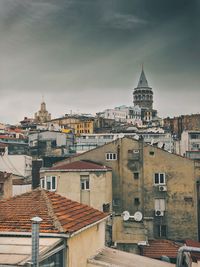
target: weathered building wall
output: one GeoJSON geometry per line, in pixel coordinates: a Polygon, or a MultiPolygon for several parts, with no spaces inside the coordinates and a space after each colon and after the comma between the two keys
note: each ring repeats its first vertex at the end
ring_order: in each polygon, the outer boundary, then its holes
{"type": "Polygon", "coordinates": [[[113,219],[113,230],[112,232],[113,242],[120,243],[136,243],[136,245],[139,241],[143,241],[146,240],[147,235],[147,231],[146,230],[143,222],[136,222],[133,220],[123,221],[123,218],[120,216],[114,216],[113,219]]]}
{"type": "MultiPolygon", "coordinates": [[[[66,161],[91,160],[98,163],[104,164],[112,168],[113,172],[113,209],[116,214],[121,214],[124,210],[128,210],[132,215],[137,211],[141,211],[143,215],[147,232],[148,238],[157,237],[175,239],[197,239],[198,234],[197,207],[196,175],[193,161],[167,152],[152,146],[144,144],[142,141],[137,141],[126,137],[117,140],[68,160],[66,161]],[[159,191],[160,184],[154,185],[155,173],[164,173],[166,181],[167,191],[159,191]],[[165,207],[164,216],[155,216],[155,199],[164,199],[165,207]],[[106,160],[106,153],[117,153],[117,160],[106,160]],[[160,232],[158,236],[158,227],[161,226],[162,230],[159,228],[160,232]]],[[[117,230],[119,235],[122,230],[120,225],[117,230]]]]}
{"type": "Polygon", "coordinates": [[[169,117],[164,119],[164,127],[169,130],[171,130],[171,132],[175,134],[180,138],[181,134],[183,131],[184,130],[200,130],[200,114],[193,114],[191,115],[182,115],[178,117],[170,118],[169,117]]]}
{"type": "MultiPolygon", "coordinates": [[[[142,153],[142,147],[143,143],[132,139],[126,138],[122,138],[95,149],[82,154],[76,157],[66,160],[66,162],[81,160],[91,160],[94,162],[100,163],[112,168],[113,172],[112,189],[113,187],[113,210],[118,213],[122,212],[128,208],[131,213],[141,209],[142,202],[134,206],[134,195],[136,199],[141,193],[140,186],[141,188],[141,179],[134,179],[134,172],[140,172],[142,175],[142,167],[141,163],[138,159],[138,153],[142,153]],[[118,156],[116,160],[106,160],[106,153],[114,153],[118,156]]],[[[57,166],[60,164],[56,164],[57,166]]]]}
{"type": "Polygon", "coordinates": [[[91,227],[72,237],[67,241],[68,251],[66,258],[67,266],[70,267],[82,267],[87,266],[87,259],[96,254],[98,250],[103,248],[105,244],[105,221],[102,221],[102,222],[91,227]]]}
{"type": "Polygon", "coordinates": [[[165,152],[160,149],[156,149],[150,146],[144,146],[144,185],[143,189],[144,205],[144,215],[150,217],[154,217],[154,232],[156,225],[166,225],[166,237],[174,240],[191,238],[192,239],[197,239],[198,234],[197,219],[197,199],[196,184],[194,170],[194,162],[191,160],[165,152]],[[155,173],[165,173],[165,179],[166,191],[159,191],[159,184],[155,185],[154,178],[155,173]],[[155,199],[165,199],[165,207],[164,216],[155,216],[155,199]]]}

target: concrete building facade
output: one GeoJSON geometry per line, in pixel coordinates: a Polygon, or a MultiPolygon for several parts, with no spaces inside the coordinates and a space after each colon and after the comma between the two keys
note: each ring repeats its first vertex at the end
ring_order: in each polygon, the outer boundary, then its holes
{"type": "MultiPolygon", "coordinates": [[[[140,224],[141,229],[138,239],[140,241],[142,234],[146,241],[149,238],[164,238],[176,240],[189,239],[198,239],[197,189],[196,188],[196,183],[199,178],[196,168],[193,161],[146,144],[144,142],[125,137],[82,154],[67,160],[67,162],[81,160],[92,160],[97,163],[104,164],[112,168],[113,174],[113,210],[115,213],[115,217],[119,216],[122,221],[121,215],[123,211],[128,210],[132,216],[139,210],[142,214],[142,220],[134,223],[140,224]]],[[[130,219],[126,225],[121,222],[115,231],[116,237],[121,232],[126,234],[126,230],[133,234],[137,227],[132,224],[130,219]]]]}
{"type": "Polygon", "coordinates": [[[176,143],[176,153],[181,155],[195,160],[199,160],[200,158],[200,131],[186,131],[184,130],[181,135],[181,136],[180,140],[177,140],[176,143]]]}

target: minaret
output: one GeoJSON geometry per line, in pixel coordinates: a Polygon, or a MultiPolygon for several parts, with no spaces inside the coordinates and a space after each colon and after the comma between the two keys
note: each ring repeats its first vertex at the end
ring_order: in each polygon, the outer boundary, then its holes
{"type": "Polygon", "coordinates": [[[153,92],[151,87],[149,87],[148,82],[145,75],[144,70],[142,65],[142,70],[139,81],[137,86],[134,90],[133,95],[133,100],[134,106],[138,106],[145,109],[152,109],[153,107],[153,92]]]}

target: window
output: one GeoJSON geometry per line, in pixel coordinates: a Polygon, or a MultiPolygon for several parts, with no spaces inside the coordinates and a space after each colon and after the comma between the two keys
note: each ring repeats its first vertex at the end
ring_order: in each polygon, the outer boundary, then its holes
{"type": "Polygon", "coordinates": [[[139,179],[139,172],[135,172],[133,173],[134,179],[139,179]]]}
{"type": "Polygon", "coordinates": [[[165,185],[166,184],[165,177],[165,173],[155,173],[154,176],[154,184],[157,185],[165,185]]]}
{"type": "Polygon", "coordinates": [[[149,154],[149,155],[153,156],[154,155],[154,151],[150,151],[149,154]]]}
{"type": "Polygon", "coordinates": [[[155,199],[155,203],[154,201],[155,206],[155,210],[158,211],[165,211],[166,207],[165,203],[165,199],[161,198],[159,198],[155,199]]]}
{"type": "Polygon", "coordinates": [[[56,191],[57,187],[57,177],[55,176],[45,176],[45,177],[41,179],[41,188],[51,191],[56,191]]]}
{"type": "Polygon", "coordinates": [[[110,210],[110,204],[108,203],[104,203],[103,206],[103,212],[109,212],[110,210]]]}
{"type": "Polygon", "coordinates": [[[115,198],[114,200],[113,198],[113,206],[120,206],[120,199],[119,198],[115,198]]]}
{"type": "Polygon", "coordinates": [[[89,180],[89,176],[87,175],[88,176],[84,175],[86,176],[82,175],[81,178],[81,182],[80,180],[81,186],[81,190],[89,190],[90,188],[89,180]]]}
{"type": "Polygon", "coordinates": [[[165,225],[155,225],[156,235],[156,237],[167,237],[167,226],[165,225]]]}
{"type": "Polygon", "coordinates": [[[140,203],[140,202],[139,198],[134,198],[134,203],[135,205],[139,205],[140,203]]]}
{"type": "Polygon", "coordinates": [[[117,154],[115,153],[106,153],[106,160],[117,160],[117,154]]]}

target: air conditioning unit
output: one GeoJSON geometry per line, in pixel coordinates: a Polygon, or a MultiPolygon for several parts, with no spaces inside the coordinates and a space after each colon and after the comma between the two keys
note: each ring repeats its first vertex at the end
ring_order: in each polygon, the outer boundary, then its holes
{"type": "Polygon", "coordinates": [[[166,191],[167,191],[167,186],[159,186],[159,191],[162,191],[160,192],[164,191],[163,192],[166,191]]]}
{"type": "Polygon", "coordinates": [[[159,210],[155,210],[155,216],[164,216],[164,211],[159,210]]]}

